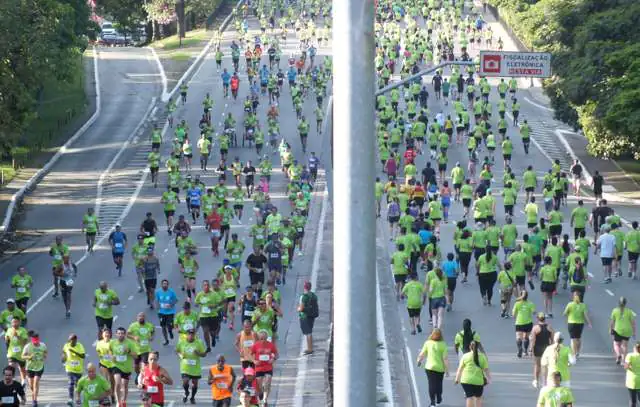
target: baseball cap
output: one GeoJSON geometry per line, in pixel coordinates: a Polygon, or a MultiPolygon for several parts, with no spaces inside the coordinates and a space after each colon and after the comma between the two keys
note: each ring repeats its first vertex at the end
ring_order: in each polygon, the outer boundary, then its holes
{"type": "Polygon", "coordinates": [[[538,312],[537,314],[537,318],[540,320],[545,320],[546,316],[544,312],[538,312]]]}
{"type": "Polygon", "coordinates": [[[14,303],[15,305],[15,300],[12,298],[8,298],[6,301],[7,305],[9,303],[14,303]]]}

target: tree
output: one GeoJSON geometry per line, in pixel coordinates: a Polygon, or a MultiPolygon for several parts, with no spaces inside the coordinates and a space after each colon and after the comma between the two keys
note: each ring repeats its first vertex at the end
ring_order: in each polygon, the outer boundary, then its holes
{"type": "Polygon", "coordinates": [[[97,11],[105,16],[108,16],[115,24],[119,31],[126,37],[137,30],[141,22],[143,22],[146,18],[143,6],[143,2],[140,0],[97,0],[96,5],[97,11]]]}

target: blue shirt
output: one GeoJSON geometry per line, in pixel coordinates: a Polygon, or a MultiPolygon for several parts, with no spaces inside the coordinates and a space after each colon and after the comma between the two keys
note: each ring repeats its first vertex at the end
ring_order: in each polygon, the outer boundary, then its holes
{"type": "Polygon", "coordinates": [[[458,265],[456,261],[450,261],[446,260],[448,261],[443,262],[442,266],[441,266],[444,273],[448,278],[456,278],[457,276],[458,265]]]}
{"type": "Polygon", "coordinates": [[[158,314],[170,315],[175,314],[175,306],[177,302],[177,297],[174,291],[170,287],[166,292],[161,288],[156,290],[155,297],[159,304],[158,314]]]}
{"type": "Polygon", "coordinates": [[[421,243],[424,245],[428,244],[430,241],[433,234],[432,232],[425,229],[423,229],[418,232],[418,234],[421,239],[421,243]]]}
{"type": "Polygon", "coordinates": [[[202,193],[202,191],[198,188],[188,189],[188,193],[190,200],[191,201],[189,201],[191,205],[199,206],[202,193]]]}
{"type": "Polygon", "coordinates": [[[126,233],[119,231],[112,231],[109,237],[109,242],[113,243],[113,253],[120,254],[124,253],[125,248],[124,247],[127,240],[126,233]]]}
{"type": "Polygon", "coordinates": [[[295,81],[297,74],[297,72],[292,67],[287,73],[288,79],[291,81],[295,81]]]}
{"type": "Polygon", "coordinates": [[[224,84],[228,84],[230,83],[231,75],[227,72],[223,72],[221,75],[223,83],[224,84]]]}

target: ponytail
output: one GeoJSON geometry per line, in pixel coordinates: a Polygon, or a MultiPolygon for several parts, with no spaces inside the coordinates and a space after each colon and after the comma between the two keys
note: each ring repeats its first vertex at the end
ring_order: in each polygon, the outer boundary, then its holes
{"type": "Polygon", "coordinates": [[[463,321],[463,328],[462,337],[463,335],[462,348],[463,352],[465,352],[469,350],[470,346],[473,341],[475,335],[471,328],[471,321],[470,319],[466,319],[464,320],[463,321]]]}
{"type": "Polygon", "coordinates": [[[477,367],[481,368],[480,363],[478,349],[478,344],[476,341],[472,341],[470,344],[470,349],[473,353],[473,359],[474,363],[477,367]]]}

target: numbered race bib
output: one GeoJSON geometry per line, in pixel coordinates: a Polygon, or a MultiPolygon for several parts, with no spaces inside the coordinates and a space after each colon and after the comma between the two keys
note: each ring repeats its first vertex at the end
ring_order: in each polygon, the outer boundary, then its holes
{"type": "Polygon", "coordinates": [[[111,354],[106,354],[102,356],[102,359],[105,361],[111,361],[113,358],[111,354]]]}
{"type": "Polygon", "coordinates": [[[248,348],[253,346],[254,344],[254,340],[246,340],[244,341],[243,342],[243,347],[248,348]]]}
{"type": "Polygon", "coordinates": [[[231,296],[235,295],[235,290],[232,288],[228,288],[225,290],[225,294],[229,296],[231,296]]]}
{"type": "Polygon", "coordinates": [[[149,345],[149,340],[143,339],[141,340],[140,341],[140,346],[144,346],[142,347],[149,345]]]}
{"type": "Polygon", "coordinates": [[[202,313],[211,313],[211,309],[207,306],[203,306],[202,309],[202,313]]]}
{"type": "Polygon", "coordinates": [[[298,226],[297,231],[301,233],[304,231],[304,228],[300,227],[299,228],[298,226]]]}
{"type": "Polygon", "coordinates": [[[183,330],[186,331],[193,329],[193,324],[191,323],[185,323],[183,326],[183,330]]]}
{"type": "Polygon", "coordinates": [[[98,304],[98,308],[101,309],[108,309],[108,305],[106,303],[102,303],[102,302],[98,304]]]}
{"type": "Polygon", "coordinates": [[[26,288],[24,287],[18,287],[17,290],[18,293],[24,293],[26,292],[26,288]]]}
{"type": "Polygon", "coordinates": [[[13,396],[5,396],[0,398],[0,402],[3,404],[13,404],[14,402],[15,401],[13,396]]]}
{"type": "Polygon", "coordinates": [[[259,356],[259,360],[264,362],[268,362],[270,359],[270,355],[266,354],[262,354],[259,356]]]}
{"type": "Polygon", "coordinates": [[[62,260],[62,255],[58,254],[54,255],[54,260],[55,260],[59,261],[62,260]]]}
{"type": "Polygon", "coordinates": [[[185,361],[187,365],[191,366],[195,366],[196,364],[196,360],[192,359],[186,359],[185,361]]]}
{"type": "Polygon", "coordinates": [[[161,308],[165,309],[169,309],[173,306],[169,303],[162,303],[161,306],[161,308]]]}
{"type": "Polygon", "coordinates": [[[254,312],[255,311],[245,310],[244,312],[244,316],[251,317],[253,316],[254,312]]]}
{"type": "Polygon", "coordinates": [[[69,361],[69,366],[72,367],[78,367],[80,366],[80,362],[75,360],[71,361],[69,361]]]}
{"type": "Polygon", "coordinates": [[[220,389],[228,389],[228,384],[224,382],[217,382],[216,385],[217,388],[220,389]]]}
{"type": "Polygon", "coordinates": [[[261,235],[256,235],[256,239],[259,240],[264,240],[264,235],[260,234],[261,235]]]}
{"type": "Polygon", "coordinates": [[[99,407],[99,400],[88,400],[88,403],[89,407],[99,407]]]}
{"type": "MultiPolygon", "coordinates": [[[[65,284],[68,286],[73,286],[74,282],[74,280],[70,278],[69,278],[65,280],[65,284]]],[[[107,304],[102,304],[105,305],[104,309],[105,307],[106,309],[106,305],[107,304]]],[[[100,308],[102,308],[101,306],[100,308]]]]}
{"type": "Polygon", "coordinates": [[[14,346],[11,348],[13,353],[19,353],[21,350],[22,349],[18,346],[14,346]]]}
{"type": "Polygon", "coordinates": [[[147,386],[146,391],[148,393],[153,394],[158,393],[159,389],[158,386],[147,386]]]}
{"type": "Polygon", "coordinates": [[[127,356],[125,355],[116,355],[115,358],[116,362],[122,363],[127,361],[127,356]]]}
{"type": "Polygon", "coordinates": [[[120,242],[116,242],[114,245],[115,249],[117,250],[121,250],[123,248],[123,244],[120,242]]]}

